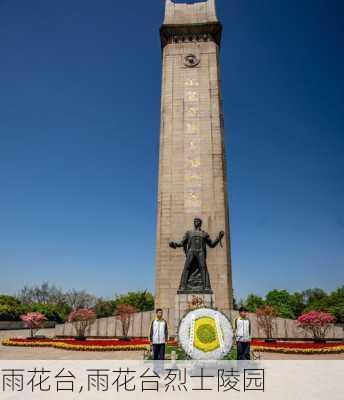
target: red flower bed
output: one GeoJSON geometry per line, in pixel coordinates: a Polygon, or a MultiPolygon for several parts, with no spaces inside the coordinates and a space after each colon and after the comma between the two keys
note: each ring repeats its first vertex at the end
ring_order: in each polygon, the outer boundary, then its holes
{"type": "Polygon", "coordinates": [[[303,342],[288,342],[284,341],[270,342],[266,342],[262,340],[252,340],[251,345],[254,346],[258,346],[276,348],[283,348],[306,349],[310,349],[308,348],[318,349],[332,347],[336,347],[343,346],[344,344],[343,342],[331,342],[325,343],[303,342]]]}
{"type": "Polygon", "coordinates": [[[149,345],[149,341],[147,339],[143,339],[137,338],[128,340],[112,339],[100,339],[102,340],[94,339],[79,340],[75,339],[39,339],[31,338],[33,339],[27,338],[14,338],[10,341],[21,343],[35,343],[39,342],[46,343],[54,342],[63,343],[71,345],[80,346],[84,345],[89,346],[124,346],[149,345]]]}
{"type": "Polygon", "coordinates": [[[340,353],[344,352],[344,343],[342,342],[317,343],[311,342],[291,342],[281,341],[271,342],[267,342],[260,340],[252,340],[251,345],[253,350],[263,352],[291,353],[316,354],[336,353],[340,353]]]}
{"type": "MultiPolygon", "coordinates": [[[[67,350],[86,351],[143,351],[149,349],[149,343],[148,339],[136,338],[130,340],[110,339],[90,339],[86,340],[64,339],[12,338],[3,340],[2,344],[8,346],[35,347],[50,347],[67,350]]],[[[270,342],[266,342],[262,340],[252,340],[251,344],[253,351],[264,352],[291,353],[315,354],[336,353],[340,353],[344,352],[344,342],[315,343],[311,342],[290,342],[284,341],[270,342]]],[[[178,345],[176,341],[170,341],[169,344],[176,346],[178,345]]]]}
{"type": "MultiPolygon", "coordinates": [[[[6,346],[36,347],[52,347],[60,349],[83,351],[141,351],[149,349],[149,342],[147,339],[137,338],[129,340],[111,339],[107,340],[105,339],[101,340],[93,339],[84,340],[68,339],[58,339],[18,338],[4,339],[2,344],[6,346]]],[[[175,342],[171,340],[170,344],[175,344],[175,342]]]]}

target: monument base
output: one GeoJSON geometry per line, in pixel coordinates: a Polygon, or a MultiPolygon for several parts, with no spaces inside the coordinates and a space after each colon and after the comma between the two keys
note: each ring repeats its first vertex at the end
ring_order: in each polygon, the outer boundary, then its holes
{"type": "Polygon", "coordinates": [[[193,307],[193,303],[201,302],[206,307],[215,308],[215,299],[213,293],[208,293],[186,292],[182,293],[178,292],[175,298],[175,321],[174,325],[175,329],[175,336],[178,337],[178,329],[180,321],[188,311],[196,307],[193,307]]]}
{"type": "Polygon", "coordinates": [[[200,294],[207,294],[212,295],[213,293],[212,289],[202,289],[200,290],[202,291],[193,289],[187,290],[189,289],[183,290],[184,289],[179,289],[177,292],[177,294],[188,294],[198,296],[200,294]]]}

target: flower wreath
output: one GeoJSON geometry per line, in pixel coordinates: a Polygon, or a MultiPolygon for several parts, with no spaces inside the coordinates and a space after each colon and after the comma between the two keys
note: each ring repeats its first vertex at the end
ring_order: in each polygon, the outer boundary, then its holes
{"type": "Polygon", "coordinates": [[[180,345],[190,358],[200,360],[219,360],[229,353],[232,346],[233,336],[232,328],[229,320],[222,312],[206,307],[192,310],[186,314],[179,324],[178,335],[180,345]]]}

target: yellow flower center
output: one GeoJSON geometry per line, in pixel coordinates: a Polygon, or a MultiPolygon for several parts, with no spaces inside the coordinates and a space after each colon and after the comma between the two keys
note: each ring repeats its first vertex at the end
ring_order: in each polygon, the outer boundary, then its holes
{"type": "Polygon", "coordinates": [[[217,329],[215,320],[210,317],[200,317],[195,322],[194,330],[195,334],[194,339],[194,347],[202,351],[207,352],[213,351],[220,347],[217,329]]]}

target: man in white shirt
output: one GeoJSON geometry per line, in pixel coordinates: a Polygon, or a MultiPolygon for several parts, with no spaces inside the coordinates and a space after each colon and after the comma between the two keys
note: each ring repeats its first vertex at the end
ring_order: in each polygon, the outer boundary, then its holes
{"type": "Polygon", "coordinates": [[[163,310],[159,308],[156,311],[156,318],[152,321],[150,329],[150,341],[152,345],[153,351],[153,360],[165,360],[165,346],[168,339],[168,330],[167,321],[163,317],[163,310]]]}
{"type": "Polygon", "coordinates": [[[240,307],[239,312],[239,317],[235,319],[234,324],[236,343],[237,341],[237,360],[250,360],[250,353],[251,331],[251,322],[247,316],[247,311],[244,307],[240,307]]]}

